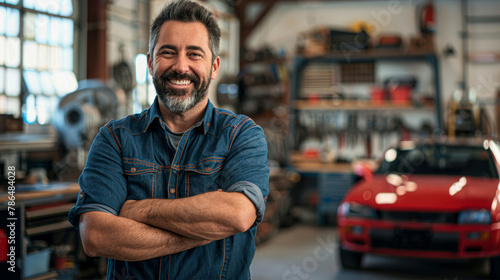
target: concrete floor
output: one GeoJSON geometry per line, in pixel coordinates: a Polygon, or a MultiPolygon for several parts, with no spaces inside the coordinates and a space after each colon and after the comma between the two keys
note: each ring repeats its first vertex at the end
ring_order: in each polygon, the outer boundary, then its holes
{"type": "Polygon", "coordinates": [[[474,261],[436,261],[413,259],[395,258],[367,255],[363,262],[362,269],[355,271],[341,269],[338,263],[336,229],[332,227],[319,227],[308,225],[296,225],[289,228],[280,230],[279,234],[258,245],[256,253],[251,268],[252,280],[304,280],[308,279],[315,280],[342,280],[407,279],[415,280],[420,279],[452,280],[467,279],[487,279],[488,266],[487,262],[482,260],[474,261]]]}

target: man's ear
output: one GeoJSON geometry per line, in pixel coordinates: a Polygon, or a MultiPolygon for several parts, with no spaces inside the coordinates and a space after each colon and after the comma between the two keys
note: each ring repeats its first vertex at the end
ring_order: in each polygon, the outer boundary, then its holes
{"type": "Polygon", "coordinates": [[[151,56],[149,52],[147,54],[147,58],[148,70],[150,74],[151,76],[153,72],[152,62],[151,61],[151,56]]]}
{"type": "Polygon", "coordinates": [[[217,76],[220,66],[220,57],[218,56],[214,61],[212,67],[212,75],[211,79],[214,80],[217,76]]]}

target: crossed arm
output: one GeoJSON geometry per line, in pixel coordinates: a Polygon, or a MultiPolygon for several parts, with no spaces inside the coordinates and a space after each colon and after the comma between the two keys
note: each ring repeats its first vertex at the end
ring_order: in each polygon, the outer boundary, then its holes
{"type": "Polygon", "coordinates": [[[98,211],[83,212],[80,217],[80,232],[85,252],[90,256],[102,256],[127,261],[138,261],[180,252],[195,247],[201,246],[220,239],[248,230],[256,220],[256,209],[253,203],[242,193],[215,191],[186,198],[174,199],[147,199],[135,201],[131,200],[125,202],[118,216],[98,211]]]}

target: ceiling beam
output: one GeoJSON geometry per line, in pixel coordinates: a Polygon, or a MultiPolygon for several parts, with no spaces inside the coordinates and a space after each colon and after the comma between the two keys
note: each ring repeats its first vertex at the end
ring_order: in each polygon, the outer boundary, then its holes
{"type": "Polygon", "coordinates": [[[235,9],[236,15],[240,22],[240,47],[244,47],[247,39],[252,32],[255,28],[265,17],[274,6],[277,3],[281,1],[277,0],[253,0],[249,1],[241,0],[235,0],[235,9]],[[248,22],[247,15],[247,9],[250,5],[255,3],[259,3],[265,6],[264,7],[258,16],[252,22],[248,22]]]}

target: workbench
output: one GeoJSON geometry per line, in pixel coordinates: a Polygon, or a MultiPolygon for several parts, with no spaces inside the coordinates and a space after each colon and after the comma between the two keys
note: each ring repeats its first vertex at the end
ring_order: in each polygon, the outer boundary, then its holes
{"type": "Polygon", "coordinates": [[[327,220],[334,219],[339,205],[344,196],[347,191],[355,181],[355,177],[352,164],[348,163],[335,163],[331,162],[327,163],[323,162],[316,158],[312,158],[304,156],[298,153],[294,153],[290,155],[291,165],[294,171],[300,174],[304,185],[313,185],[311,190],[317,194],[317,202],[316,213],[317,225],[323,226],[332,223],[327,220]]]}
{"type": "Polygon", "coordinates": [[[17,184],[13,198],[7,191],[0,192],[0,244],[0,250],[6,250],[9,254],[6,262],[0,259],[0,274],[9,276],[8,279],[76,279],[78,268],[78,236],[72,226],[67,219],[67,215],[72,206],[74,206],[80,188],[76,182],[67,182],[63,183],[55,183],[32,185],[17,184]],[[61,267],[55,268],[55,249],[63,246],[69,246],[70,252],[61,267]],[[42,259],[35,258],[36,253],[28,250],[35,247],[37,243],[47,244],[46,248],[40,248],[39,252],[51,252],[42,259]],[[40,263],[47,261],[51,263],[48,270],[38,274],[40,263]]]}

